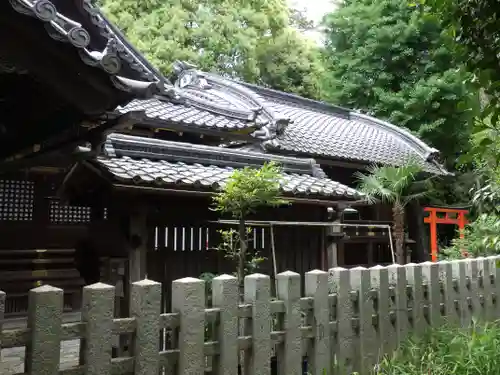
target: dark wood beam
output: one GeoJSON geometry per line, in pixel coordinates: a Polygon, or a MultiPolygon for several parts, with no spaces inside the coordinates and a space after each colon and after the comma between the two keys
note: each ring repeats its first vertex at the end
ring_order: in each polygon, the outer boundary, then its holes
{"type": "MultiPolygon", "coordinates": [[[[135,185],[117,184],[113,184],[113,189],[117,191],[125,192],[127,191],[131,193],[134,192],[142,194],[153,194],[186,196],[187,195],[202,197],[213,197],[217,192],[209,191],[188,190],[180,189],[176,189],[135,185]]],[[[339,200],[333,200],[296,197],[283,196],[283,198],[293,204],[317,205],[327,207],[335,207],[339,205],[358,206],[367,205],[366,201],[357,200],[359,201],[339,200]]]]}

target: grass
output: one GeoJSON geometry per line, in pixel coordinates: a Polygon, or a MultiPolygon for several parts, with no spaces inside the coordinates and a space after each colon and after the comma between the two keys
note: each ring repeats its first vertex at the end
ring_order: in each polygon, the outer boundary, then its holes
{"type": "Polygon", "coordinates": [[[474,323],[472,327],[467,329],[444,327],[434,330],[420,339],[413,339],[406,342],[391,358],[387,358],[381,363],[379,375],[500,375],[500,322],[487,324],[480,324],[474,323]]]}

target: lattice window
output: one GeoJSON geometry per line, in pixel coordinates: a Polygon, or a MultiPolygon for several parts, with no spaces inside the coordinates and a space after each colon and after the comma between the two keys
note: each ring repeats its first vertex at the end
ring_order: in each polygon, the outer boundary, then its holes
{"type": "Polygon", "coordinates": [[[34,182],[23,180],[0,180],[0,221],[30,221],[33,219],[34,201],[34,182]]]}
{"type": "Polygon", "coordinates": [[[50,208],[49,214],[51,223],[64,224],[72,224],[85,223],[90,222],[91,218],[91,207],[75,206],[66,206],[62,205],[57,201],[50,201],[50,208]]]}

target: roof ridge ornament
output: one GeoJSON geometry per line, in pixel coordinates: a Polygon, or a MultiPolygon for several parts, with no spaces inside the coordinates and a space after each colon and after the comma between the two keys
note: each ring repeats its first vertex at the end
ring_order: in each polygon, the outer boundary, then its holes
{"type": "Polygon", "coordinates": [[[273,111],[253,92],[237,82],[215,74],[199,71],[196,66],[188,62],[182,61],[176,61],[173,65],[175,83],[175,87],[179,89],[179,95],[187,99],[188,103],[199,108],[208,110],[220,114],[254,122],[260,118],[261,123],[269,123],[262,129],[267,128],[258,134],[266,139],[275,137],[283,127],[287,125],[291,120],[278,114],[273,111]]]}
{"type": "Polygon", "coordinates": [[[90,66],[102,69],[111,76],[111,80],[118,89],[130,92],[137,92],[138,87],[145,87],[149,88],[141,96],[149,92],[160,93],[167,96],[173,95],[169,87],[169,82],[132,46],[128,42],[118,29],[114,26],[90,0],[80,0],[76,6],[84,21],[79,21],[96,25],[96,33],[105,39],[93,43],[89,31],[80,23],[60,12],[53,1],[47,0],[9,0],[13,9],[22,14],[41,20],[49,36],[57,41],[68,42],[76,48],[83,62],[90,66]],[[152,91],[150,85],[145,82],[153,83],[159,87],[152,91]],[[135,82],[132,87],[127,87],[126,83],[135,82]],[[104,42],[106,46],[100,51],[104,42]]]}

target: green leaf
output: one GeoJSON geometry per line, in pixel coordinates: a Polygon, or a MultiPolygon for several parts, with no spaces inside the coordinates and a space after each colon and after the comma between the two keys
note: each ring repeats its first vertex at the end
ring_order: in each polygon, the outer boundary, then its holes
{"type": "Polygon", "coordinates": [[[304,12],[296,9],[289,9],[283,0],[256,0],[252,1],[232,0],[208,0],[204,1],[184,0],[152,0],[148,1],[130,0],[103,0],[104,12],[120,26],[133,44],[156,66],[166,75],[172,74],[172,63],[177,60],[185,60],[194,64],[201,70],[215,72],[236,78],[313,98],[319,98],[321,77],[323,70],[323,63],[318,46],[300,33],[296,28],[305,29],[312,27],[304,12]]]}

